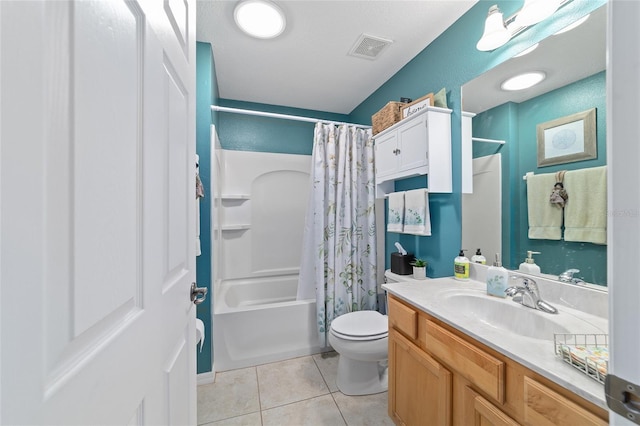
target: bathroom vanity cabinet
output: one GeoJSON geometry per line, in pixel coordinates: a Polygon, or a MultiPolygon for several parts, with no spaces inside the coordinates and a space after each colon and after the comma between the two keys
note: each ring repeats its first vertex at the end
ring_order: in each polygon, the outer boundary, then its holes
{"type": "Polygon", "coordinates": [[[443,108],[428,107],[422,111],[397,123],[381,132],[374,137],[376,162],[376,194],[379,199],[394,190],[394,181],[398,179],[421,175],[428,175],[429,192],[452,193],[451,152],[451,110],[443,108]]]}
{"type": "Polygon", "coordinates": [[[389,416],[399,425],[570,425],[607,425],[608,412],[496,351],[476,341],[463,333],[394,296],[389,294],[389,416]]]}

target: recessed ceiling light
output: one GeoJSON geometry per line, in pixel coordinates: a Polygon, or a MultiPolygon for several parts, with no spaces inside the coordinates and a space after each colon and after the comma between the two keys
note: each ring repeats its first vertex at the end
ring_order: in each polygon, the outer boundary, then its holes
{"type": "Polygon", "coordinates": [[[234,20],[240,29],[249,35],[258,38],[265,39],[274,38],[281,34],[285,30],[286,20],[284,14],[280,8],[274,3],[264,0],[245,0],[238,3],[234,11],[234,20]]]}
{"type": "Polygon", "coordinates": [[[539,43],[537,43],[535,44],[521,52],[513,56],[515,58],[523,56],[528,54],[535,50],[539,45],[539,43]]]}
{"type": "Polygon", "coordinates": [[[574,29],[583,23],[589,18],[590,14],[589,14],[572,23],[553,34],[558,35],[569,31],[574,29]]]}
{"type": "Polygon", "coordinates": [[[538,71],[521,74],[510,78],[504,81],[501,85],[501,89],[508,91],[514,91],[526,89],[531,87],[539,83],[545,79],[546,75],[544,72],[538,71]]]}

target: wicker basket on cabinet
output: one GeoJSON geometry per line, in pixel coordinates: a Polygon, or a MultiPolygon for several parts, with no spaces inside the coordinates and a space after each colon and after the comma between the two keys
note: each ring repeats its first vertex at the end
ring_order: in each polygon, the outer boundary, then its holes
{"type": "Polygon", "coordinates": [[[373,135],[381,132],[401,120],[401,107],[405,106],[405,103],[392,101],[388,103],[381,109],[372,116],[372,131],[373,135]]]}

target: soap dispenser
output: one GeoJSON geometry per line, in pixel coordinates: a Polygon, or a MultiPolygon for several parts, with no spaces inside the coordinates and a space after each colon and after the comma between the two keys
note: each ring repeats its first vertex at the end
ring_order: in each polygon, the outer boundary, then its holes
{"type": "Polygon", "coordinates": [[[469,280],[469,274],[470,264],[469,260],[464,253],[465,249],[461,249],[458,256],[454,260],[454,279],[465,281],[469,280]]]}
{"type": "Polygon", "coordinates": [[[508,286],[509,278],[508,271],[502,265],[499,253],[495,253],[495,262],[487,270],[486,278],[487,290],[487,294],[503,298],[507,296],[505,292],[508,286]]]}
{"type": "Polygon", "coordinates": [[[535,262],[532,255],[535,254],[540,254],[540,252],[531,251],[527,251],[527,257],[524,262],[519,265],[519,271],[522,272],[533,275],[540,275],[541,271],[539,266],[535,262]]]}
{"type": "Polygon", "coordinates": [[[486,264],[486,258],[482,255],[481,250],[482,249],[478,248],[475,255],[473,257],[472,255],[471,262],[473,263],[486,264]]]}

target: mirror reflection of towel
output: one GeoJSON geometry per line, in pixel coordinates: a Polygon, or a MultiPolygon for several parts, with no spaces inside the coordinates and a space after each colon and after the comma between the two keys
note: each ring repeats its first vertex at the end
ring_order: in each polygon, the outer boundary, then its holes
{"type": "Polygon", "coordinates": [[[566,241],[588,242],[598,244],[606,244],[607,240],[607,179],[606,166],[569,171],[565,175],[565,186],[570,194],[570,198],[567,202],[565,208],[565,233],[564,237],[566,241]]]}
{"type": "Polygon", "coordinates": [[[562,227],[563,210],[556,207],[549,202],[549,192],[554,186],[556,182],[555,174],[550,173],[545,174],[531,175],[527,176],[527,199],[529,230],[528,235],[529,239],[537,239],[560,240],[562,236],[562,227]]]}

